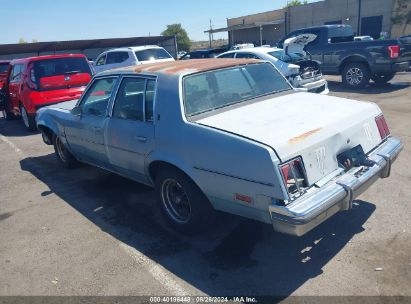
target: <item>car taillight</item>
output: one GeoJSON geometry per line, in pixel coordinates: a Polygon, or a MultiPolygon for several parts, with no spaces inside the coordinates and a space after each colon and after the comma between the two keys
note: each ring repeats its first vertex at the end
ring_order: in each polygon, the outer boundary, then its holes
{"type": "Polygon", "coordinates": [[[280,165],[280,170],[286,187],[289,194],[290,194],[291,198],[299,194],[303,193],[307,185],[305,173],[303,164],[302,159],[299,157],[280,165]]]}
{"type": "Polygon", "coordinates": [[[391,59],[398,58],[400,54],[400,46],[398,45],[394,45],[392,46],[388,46],[389,56],[391,59]]]}
{"type": "Polygon", "coordinates": [[[375,119],[380,135],[383,140],[389,136],[390,134],[390,132],[387,124],[383,115],[380,115],[375,118],[375,119]]]}

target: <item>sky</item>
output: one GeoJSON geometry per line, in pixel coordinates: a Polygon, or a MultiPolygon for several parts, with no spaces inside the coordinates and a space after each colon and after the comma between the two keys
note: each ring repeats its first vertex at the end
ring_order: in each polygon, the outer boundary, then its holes
{"type": "MultiPolygon", "coordinates": [[[[18,43],[19,39],[23,38],[27,41],[34,39],[41,41],[53,41],[128,37],[158,35],[165,29],[167,24],[181,23],[188,33],[191,40],[208,40],[208,35],[203,32],[210,27],[210,18],[214,28],[226,27],[226,18],[232,18],[282,8],[286,4],[287,0],[196,0],[78,0],[0,0],[1,13],[0,24],[0,44],[18,43]]],[[[215,39],[222,38],[227,38],[227,33],[213,35],[215,39]]]]}

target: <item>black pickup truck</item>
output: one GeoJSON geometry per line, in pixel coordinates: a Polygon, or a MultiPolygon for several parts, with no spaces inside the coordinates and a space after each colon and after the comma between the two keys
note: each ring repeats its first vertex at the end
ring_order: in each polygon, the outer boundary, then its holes
{"type": "Polygon", "coordinates": [[[306,45],[304,50],[312,55],[312,59],[321,62],[321,67],[323,74],[332,75],[341,75],[344,85],[350,88],[362,88],[368,84],[371,78],[376,84],[382,84],[388,82],[395,76],[396,72],[405,71],[408,69],[411,58],[411,53],[407,52],[409,48],[407,44],[406,40],[396,40],[392,39],[386,40],[360,41],[354,41],[354,33],[350,25],[325,25],[316,27],[304,28],[294,31],[290,33],[279,41],[278,47],[282,48],[283,44],[286,39],[306,34],[313,34],[317,36],[315,40],[306,45]]]}

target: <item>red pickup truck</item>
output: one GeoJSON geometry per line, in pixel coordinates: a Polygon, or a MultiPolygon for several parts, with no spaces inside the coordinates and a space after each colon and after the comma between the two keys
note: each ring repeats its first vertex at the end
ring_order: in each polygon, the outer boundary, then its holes
{"type": "Polygon", "coordinates": [[[21,116],[27,129],[32,131],[36,129],[35,115],[37,110],[41,107],[65,101],[79,98],[92,77],[92,71],[85,56],[81,54],[64,54],[58,55],[43,56],[12,60],[9,64],[6,80],[1,91],[0,109],[6,119],[12,119],[21,116]]]}

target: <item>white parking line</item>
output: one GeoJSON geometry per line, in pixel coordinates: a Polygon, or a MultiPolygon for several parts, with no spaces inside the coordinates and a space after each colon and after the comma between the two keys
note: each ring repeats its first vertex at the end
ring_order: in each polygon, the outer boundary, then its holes
{"type": "Polygon", "coordinates": [[[8,145],[22,158],[26,158],[26,156],[22,150],[20,149],[12,142],[6,137],[4,135],[0,135],[0,140],[7,144],[8,145]]]}
{"type": "Polygon", "coordinates": [[[134,248],[127,245],[119,241],[119,246],[138,264],[145,268],[152,276],[157,281],[170,292],[170,295],[177,296],[189,296],[185,289],[173,278],[174,275],[168,271],[163,267],[146,256],[134,248]]]}
{"type": "MultiPolygon", "coordinates": [[[[165,288],[170,292],[170,295],[177,296],[187,296],[189,295],[185,289],[173,278],[174,275],[168,271],[162,266],[140,252],[134,248],[127,245],[119,241],[118,240],[118,244],[121,249],[125,251],[127,255],[131,257],[137,264],[142,266],[145,270],[151,274],[153,278],[161,284],[165,288]]],[[[26,158],[26,154],[4,135],[0,135],[0,140],[5,143],[13,149],[17,155],[23,159],[26,158]]]]}

